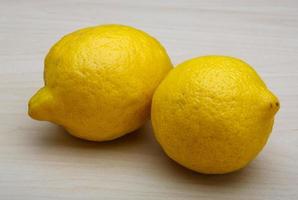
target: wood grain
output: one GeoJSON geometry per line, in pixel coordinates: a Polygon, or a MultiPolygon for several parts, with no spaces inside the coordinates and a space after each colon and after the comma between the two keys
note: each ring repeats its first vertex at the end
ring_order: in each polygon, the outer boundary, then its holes
{"type": "Polygon", "coordinates": [[[0,199],[120,199],[229,199],[233,200],[246,199],[298,199],[297,187],[298,183],[298,50],[298,0],[272,0],[246,1],[242,0],[188,1],[173,0],[169,1],[105,0],[74,1],[58,0],[45,1],[31,0],[24,1],[2,0],[0,4],[0,167],[0,199]],[[216,176],[205,176],[190,171],[174,163],[165,156],[152,136],[150,123],[136,132],[114,141],[103,143],[92,143],[76,139],[68,135],[60,128],[50,123],[33,121],[27,115],[27,100],[42,84],[43,58],[52,44],[63,35],[78,28],[102,23],[120,23],[135,26],[158,38],[166,47],[172,59],[173,63],[177,64],[192,57],[209,54],[223,54],[242,58],[252,65],[264,79],[271,90],[279,96],[281,103],[281,109],[276,118],[276,123],[269,142],[261,154],[244,170],[231,174],[216,176]]]}

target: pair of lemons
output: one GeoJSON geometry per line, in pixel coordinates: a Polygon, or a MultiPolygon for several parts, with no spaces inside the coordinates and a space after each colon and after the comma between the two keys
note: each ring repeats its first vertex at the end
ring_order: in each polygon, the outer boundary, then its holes
{"type": "Polygon", "coordinates": [[[272,129],[275,114],[279,108],[278,99],[269,90],[253,68],[241,60],[225,56],[207,56],[195,58],[182,63],[174,68],[163,46],[155,39],[144,32],[131,27],[120,25],[103,25],[79,30],[65,36],[51,48],[45,59],[44,80],[44,85],[31,99],[29,103],[29,114],[33,119],[49,121],[63,126],[70,134],[83,139],[95,141],[101,141],[112,140],[135,130],[142,126],[148,119],[151,114],[155,137],[169,157],[186,167],[201,173],[214,174],[226,173],[242,168],[258,154],[265,144],[272,129]]]}

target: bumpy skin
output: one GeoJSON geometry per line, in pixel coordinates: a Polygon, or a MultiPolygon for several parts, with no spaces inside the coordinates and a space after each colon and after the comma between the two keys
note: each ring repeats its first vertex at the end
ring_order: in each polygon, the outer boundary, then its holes
{"type": "Polygon", "coordinates": [[[173,66],[165,50],[159,42],[147,34],[131,27],[120,25],[104,25],[100,26],[87,28],[71,33],[65,36],[53,46],[46,57],[44,74],[45,86],[38,91],[31,99],[29,103],[29,115],[33,118],[39,120],[46,120],[63,126],[73,135],[84,139],[97,141],[110,140],[119,137],[136,129],[143,125],[150,115],[150,106],[153,93],[161,81],[173,66]]]}
{"type": "Polygon", "coordinates": [[[179,65],[168,74],[156,91],[153,98],[151,117],[156,138],[168,156],[182,165],[197,172],[209,174],[219,174],[231,172],[240,169],[249,163],[261,150],[265,144],[272,129],[275,114],[279,108],[279,100],[269,91],[264,83],[257,74],[249,65],[242,61],[234,58],[222,56],[206,56],[204,57],[194,58],[179,65]]]}

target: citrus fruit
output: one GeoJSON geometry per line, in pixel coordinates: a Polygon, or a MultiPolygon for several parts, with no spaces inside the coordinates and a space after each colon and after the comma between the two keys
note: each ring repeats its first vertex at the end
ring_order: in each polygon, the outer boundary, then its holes
{"type": "Polygon", "coordinates": [[[102,25],[78,30],[65,36],[56,43],[50,50],[45,58],[44,77],[44,86],[30,99],[28,112],[31,117],[38,120],[46,120],[61,125],[73,135],[87,140],[98,141],[110,140],[116,138],[133,131],[142,126],[149,117],[152,95],[158,85],[172,67],[171,61],[162,45],[154,38],[142,31],[128,26],[120,25],[102,25]]]}
{"type": "Polygon", "coordinates": [[[201,173],[212,174],[221,174],[231,172],[242,168],[255,158],[265,145],[273,126],[275,113],[277,112],[280,106],[277,97],[271,93],[254,69],[244,62],[235,58],[224,56],[205,56],[189,60],[179,65],[170,72],[158,87],[153,97],[151,116],[154,130],[156,138],[168,156],[177,162],[186,167],[201,173]]]}

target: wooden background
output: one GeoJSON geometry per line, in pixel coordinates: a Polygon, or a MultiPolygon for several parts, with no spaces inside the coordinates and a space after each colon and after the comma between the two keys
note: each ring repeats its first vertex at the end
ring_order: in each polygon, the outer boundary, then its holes
{"type": "Polygon", "coordinates": [[[262,0],[254,1],[234,0],[198,1],[158,0],[142,1],[138,0],[122,1],[118,0],[84,1],[51,0],[46,1],[32,0],[23,1],[9,0],[0,0],[0,7],[0,199],[106,199],[228,199],[232,200],[247,199],[298,199],[298,40],[298,0],[262,0]],[[165,156],[152,136],[150,123],[138,131],[115,141],[102,143],[91,143],[71,137],[60,128],[50,123],[34,121],[27,116],[27,102],[30,97],[42,84],[43,58],[52,44],[65,34],[79,28],[104,23],[122,23],[140,28],[159,39],[165,46],[175,65],[194,56],[210,54],[223,54],[242,58],[255,67],[272,91],[280,97],[281,109],[276,118],[276,123],[270,140],[262,153],[244,170],[231,174],[216,176],[205,176],[190,171],[174,163],[165,156]]]}

